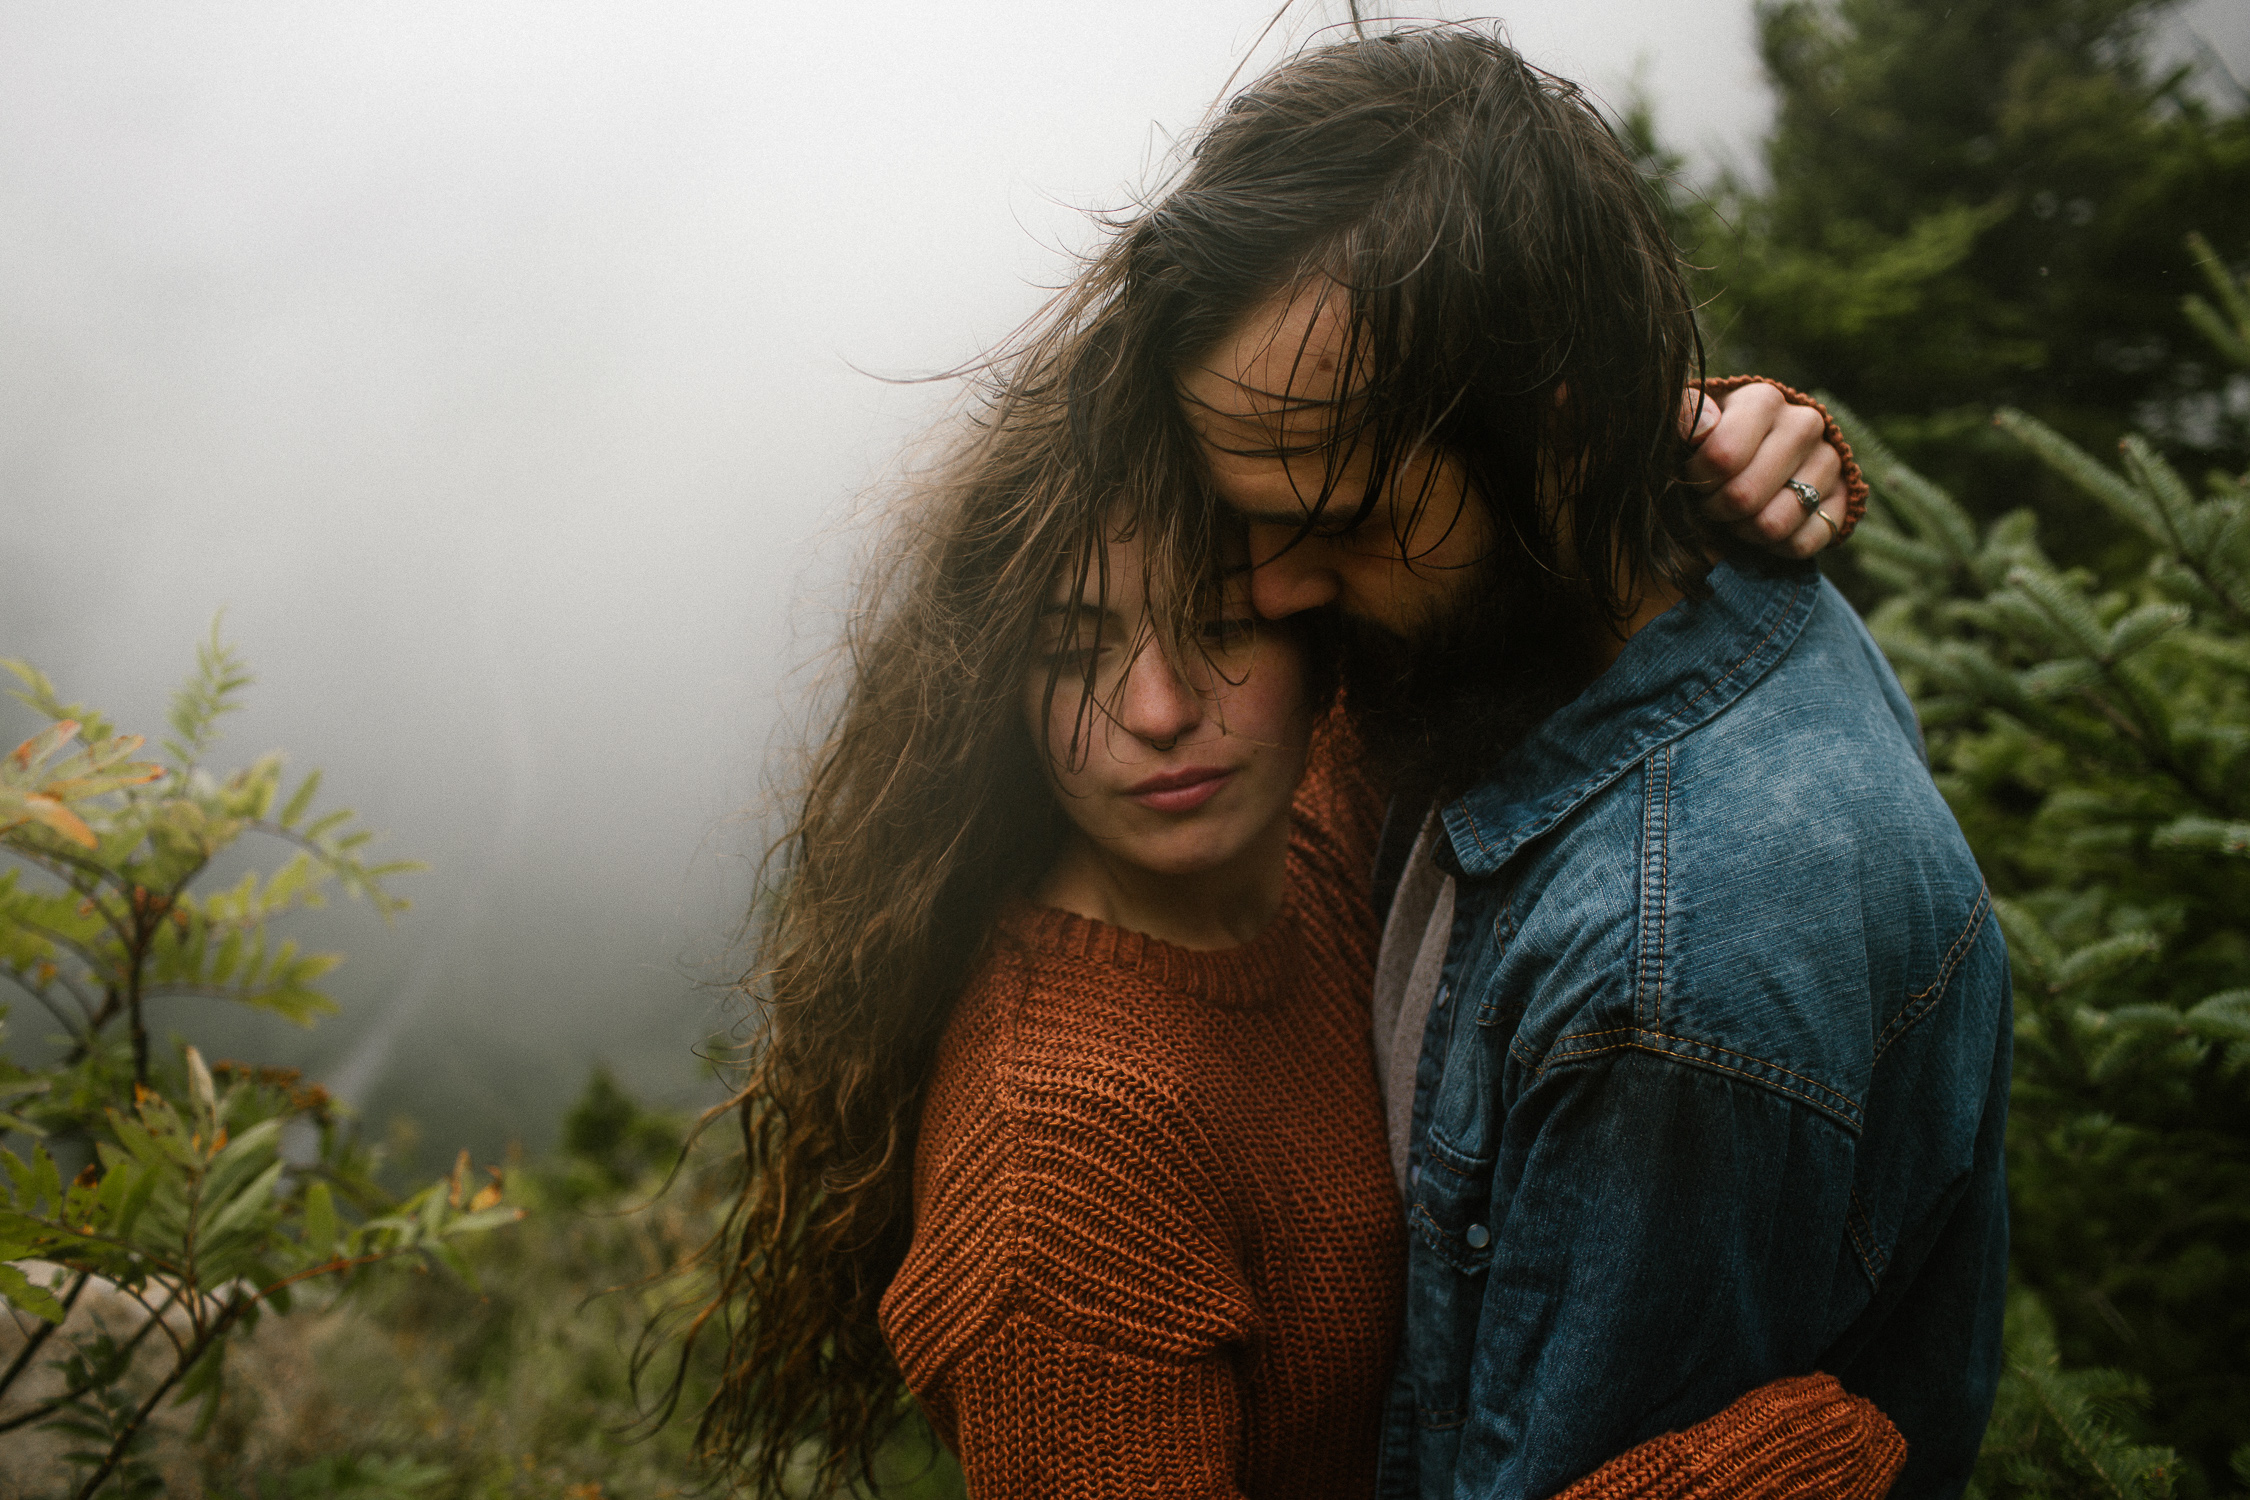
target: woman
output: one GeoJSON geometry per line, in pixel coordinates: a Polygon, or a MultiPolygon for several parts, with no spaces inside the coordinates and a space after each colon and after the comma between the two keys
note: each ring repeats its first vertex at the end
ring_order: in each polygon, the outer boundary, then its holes
{"type": "MultiPolygon", "coordinates": [[[[1075,399],[1111,368],[1118,259],[1103,257],[992,373],[968,437],[910,497],[852,632],[842,702],[786,839],[750,988],[761,1012],[748,1081],[731,1106],[743,1130],[744,1186],[718,1246],[721,1288],[698,1326],[726,1328],[726,1379],[702,1421],[706,1451],[771,1487],[796,1478],[808,1444],[822,1484],[841,1488],[919,1399],[980,1495],[1364,1495],[1399,1316],[1400,1217],[1375,1083],[1366,1007],[1376,941],[1366,880],[1380,798],[1360,768],[1316,638],[1256,621],[1209,508],[1150,502],[1199,478],[1179,411],[1144,411],[1089,428],[1075,399]]],[[[1589,1494],[1672,1494],[1690,1474],[1737,1475],[1728,1494],[1880,1494],[1899,1457],[1895,1432],[1831,1382],[1771,1386],[1687,1435],[1642,1446],[1587,1481],[1589,1494]]]]}

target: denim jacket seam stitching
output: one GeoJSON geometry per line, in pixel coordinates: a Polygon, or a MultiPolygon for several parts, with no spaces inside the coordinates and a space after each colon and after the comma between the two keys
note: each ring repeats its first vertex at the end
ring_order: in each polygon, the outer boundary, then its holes
{"type": "Polygon", "coordinates": [[[1875,1286],[1879,1287],[1883,1270],[1887,1267],[1887,1254],[1882,1252],[1880,1245],[1870,1250],[1868,1242],[1873,1239],[1873,1226],[1855,1189],[1849,1191],[1849,1205],[1845,1220],[1845,1228],[1861,1261],[1863,1270],[1875,1286]],[[1863,1242],[1860,1231],[1860,1225],[1866,1225],[1868,1240],[1863,1242]]]}
{"type": "Polygon", "coordinates": [[[1661,751],[1664,764],[1664,792],[1663,815],[1660,832],[1660,888],[1659,892],[1657,968],[1653,1012],[1649,1020],[1660,1025],[1663,1019],[1663,997],[1669,905],[1669,821],[1672,784],[1672,746],[1668,743],[1661,751]]]}
{"type": "Polygon", "coordinates": [[[1641,903],[1633,1000],[1633,1016],[1636,1026],[1644,1021],[1645,998],[1648,981],[1649,955],[1647,897],[1654,801],[1653,790],[1653,756],[1643,762],[1643,806],[1640,830],[1641,852],[1639,875],[1639,896],[1641,903]]]}
{"type": "Polygon", "coordinates": [[[1777,617],[1761,639],[1723,673],[1692,698],[1664,716],[1665,723],[1675,721],[1692,710],[1703,698],[1720,689],[1749,662],[1758,657],[1795,611],[1796,605],[1806,586],[1801,582],[1793,588],[1788,600],[1777,610],[1777,617]]]}
{"type": "Polygon", "coordinates": [[[1472,837],[1476,842],[1480,851],[1489,856],[1493,853],[1490,846],[1484,841],[1473,810],[1464,802],[1459,804],[1463,817],[1467,821],[1472,837]]]}
{"type": "Polygon", "coordinates": [[[1627,1028],[1599,1033],[1584,1033],[1570,1040],[1630,1033],[1635,1036],[1675,1042],[1716,1051],[1785,1074],[1830,1097],[1825,1100],[1742,1068],[1704,1058],[1689,1057],[1667,1048],[1650,1045],[1646,1040],[1629,1040],[1564,1052],[1551,1050],[1548,1062],[1538,1066],[1542,1075],[1554,1063],[1580,1061],[1621,1049],[1639,1050],[1686,1065],[1707,1067],[1786,1095],[1847,1123],[1856,1133],[1860,1124],[1861,1109],[1854,1101],[1822,1084],[1764,1060],[1683,1037],[1672,1036],[1644,1028],[1627,1028]]]}
{"type": "Polygon", "coordinates": [[[1605,1031],[1576,1033],[1557,1039],[1557,1050],[1572,1042],[1619,1035],[1629,1032],[1706,1049],[1778,1072],[1836,1098],[1849,1101],[1849,1096],[1819,1081],[1753,1054],[1747,1054],[1712,1043],[1652,1028],[1636,1027],[1614,1028],[1605,1031]]]}
{"type": "MultiPolygon", "coordinates": [[[[1763,654],[1767,646],[1780,631],[1794,612],[1807,585],[1799,582],[1777,611],[1776,618],[1758,642],[1687,702],[1665,713],[1657,722],[1661,724],[1677,724],[1704,698],[1721,689],[1748,664],[1763,654]]],[[[1457,802],[1458,806],[1480,851],[1490,857],[1493,851],[1483,838],[1473,810],[1466,802],[1457,802]]],[[[1606,783],[1614,773],[1597,779],[1596,785],[1606,783]]],[[[1643,755],[1654,754],[1653,749],[1643,755]]]]}
{"type": "Polygon", "coordinates": [[[1457,1167],[1440,1156],[1426,1156],[1423,1164],[1439,1166],[1456,1177],[1466,1178],[1472,1175],[1469,1170],[1457,1167]]]}
{"type": "Polygon", "coordinates": [[[1936,977],[1923,990],[1909,994],[1907,1001],[1886,1026],[1874,1050],[1871,1063],[1880,1061],[1890,1045],[1937,1006],[1950,986],[1950,982],[1990,914],[1991,899],[1988,885],[1980,885],[1978,897],[1963,928],[1950,945],[1936,977]]]}
{"type": "Polygon", "coordinates": [[[1657,778],[1663,775],[1666,816],[1668,820],[1669,778],[1669,757],[1662,748],[1650,754],[1642,763],[1643,783],[1642,858],[1640,889],[1642,904],[1633,1016],[1638,1025],[1661,1019],[1662,952],[1664,915],[1667,909],[1663,885],[1669,877],[1657,808],[1657,778]],[[1652,953],[1657,1015],[1647,1013],[1651,985],[1652,953]],[[1658,887],[1652,904],[1650,886],[1652,863],[1658,887]],[[1658,771],[1659,756],[1665,757],[1664,771],[1658,771]]]}

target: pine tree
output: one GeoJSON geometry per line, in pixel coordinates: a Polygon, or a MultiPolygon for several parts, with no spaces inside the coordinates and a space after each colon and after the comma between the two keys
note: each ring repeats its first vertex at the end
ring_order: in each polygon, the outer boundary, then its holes
{"type": "Polygon", "coordinates": [[[2035,1295],[2019,1288],[2012,1294],[2008,1311],[2004,1372],[1992,1423],[1980,1455],[1974,1492],[1978,1500],[2036,1500],[2083,1496],[2090,1500],[2161,1500],[2174,1494],[2180,1470],[2179,1456],[2171,1448],[2135,1443],[2122,1429],[2132,1426],[2149,1401],[2146,1381],[2115,1369],[2069,1369],[2062,1364],[2051,1315],[2035,1295]]]}
{"type": "Polygon", "coordinates": [[[1699,264],[1715,366],[1757,370],[1837,393],[1980,520],[2029,502],[2049,521],[2047,544],[2065,561],[2095,560],[2124,534],[2061,477],[2027,473],[1984,418],[1996,405],[2017,408],[2094,452],[2137,427],[2174,459],[2239,468],[2250,456],[2250,410],[2178,309],[2198,278],[2181,242],[2198,227],[2231,252],[2250,244],[2250,102],[2219,72],[2152,71],[2143,42],[2169,0],[1762,0],[1757,9],[1761,54],[1777,98],[1777,122],[1764,150],[1770,187],[1726,178],[1705,199],[1678,197],[1685,239],[1699,264]]]}
{"type": "MultiPolygon", "coordinates": [[[[2105,466],[2032,415],[2003,409],[1996,427],[2136,537],[2150,562],[2130,568],[2059,567],[2044,549],[2040,517],[2021,508],[1984,525],[1839,407],[1882,503],[1859,533],[1860,566],[1882,598],[1869,621],[1922,713],[1933,769],[1990,880],[2015,967],[2017,1052],[2009,1142],[2014,1274],[2035,1300],[2018,1302],[2008,1380],[1982,1480],[1996,1494],[2208,1493],[2250,1439],[2250,991],[2250,474],[2210,473],[2200,498],[2144,436],[2124,439],[2121,471],[2105,466]],[[2143,1440],[2178,1451],[2184,1464],[2138,1450],[2143,1440]]],[[[2191,245],[2216,295],[2186,313],[2237,364],[2250,370],[2250,295],[2199,239],[2191,245]]]]}

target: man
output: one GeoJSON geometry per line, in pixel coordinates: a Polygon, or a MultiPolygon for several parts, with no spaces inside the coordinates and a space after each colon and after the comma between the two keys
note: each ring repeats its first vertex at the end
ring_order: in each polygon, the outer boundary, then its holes
{"type": "MultiPolygon", "coordinates": [[[[1118,328],[1119,368],[1179,400],[1209,489],[1248,524],[1260,612],[1332,611],[1343,634],[1347,691],[1399,788],[1391,819],[1412,852],[1377,894],[1388,903],[1375,1020],[1411,1237],[1405,1351],[1385,1432],[1383,1495],[1544,1497],[1649,1436],[1690,1425],[1768,1379],[1825,1369],[1887,1412],[1910,1445],[1895,1495],[1955,1495],[1966,1483],[1996,1381],[2006,1245],[2001,1150],[2009,1059],[2008,966],[1978,870],[1923,765],[1913,713],[1858,618],[1809,563],[1760,559],[1752,541],[1804,558],[1848,530],[1854,500],[1828,451],[1808,441],[1788,494],[1717,536],[1699,517],[1674,408],[1697,344],[1676,261],[1626,155],[1577,93],[1479,31],[1436,27],[1311,51],[1254,86],[1210,129],[1181,185],[1133,231],[1118,328]]],[[[1736,394],[1699,462],[1722,475],[1782,424],[1822,420],[1770,388],[1736,394]]],[[[1784,476],[1747,471],[1727,493],[1765,497],[1784,476]]]]}

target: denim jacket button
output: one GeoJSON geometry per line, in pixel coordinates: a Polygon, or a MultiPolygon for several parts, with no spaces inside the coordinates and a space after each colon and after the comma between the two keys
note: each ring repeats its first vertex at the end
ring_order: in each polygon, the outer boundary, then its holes
{"type": "Polygon", "coordinates": [[[1450,992],[1450,985],[1441,985],[1436,994],[1434,1002],[1434,1008],[1441,1010],[1445,1008],[1450,992]]]}
{"type": "Polygon", "coordinates": [[[1471,1249],[1482,1249],[1490,1243],[1490,1231],[1483,1224],[1470,1224],[1467,1229],[1464,1236],[1466,1242],[1471,1249]]]}
{"type": "Polygon", "coordinates": [[[1420,1166],[1417,1164],[1410,1167],[1409,1174],[1409,1178],[1410,1186],[1418,1184],[1420,1173],[1420,1166]]]}

